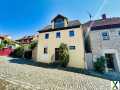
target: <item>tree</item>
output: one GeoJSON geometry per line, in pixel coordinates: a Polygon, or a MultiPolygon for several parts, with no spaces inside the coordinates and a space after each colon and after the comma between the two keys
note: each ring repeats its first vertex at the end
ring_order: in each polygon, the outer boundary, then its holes
{"type": "Polygon", "coordinates": [[[60,52],[59,54],[60,58],[60,63],[62,67],[66,67],[68,65],[69,61],[69,51],[67,45],[63,43],[62,42],[59,48],[60,52]]]}
{"type": "Polygon", "coordinates": [[[14,57],[22,58],[24,53],[24,48],[23,47],[19,47],[17,48],[16,48],[12,54],[13,58],[14,57]]]}
{"type": "Polygon", "coordinates": [[[105,57],[101,56],[100,58],[97,58],[97,60],[94,64],[94,66],[95,70],[101,73],[103,73],[105,70],[105,59],[106,61],[105,57]]]}
{"type": "Polygon", "coordinates": [[[10,44],[12,42],[10,40],[6,39],[4,41],[3,39],[3,44],[6,46],[10,44]]]}
{"type": "Polygon", "coordinates": [[[29,45],[29,49],[33,50],[37,45],[37,42],[33,42],[29,45]]]}
{"type": "Polygon", "coordinates": [[[4,45],[2,44],[0,44],[0,49],[4,48],[4,45]]]}

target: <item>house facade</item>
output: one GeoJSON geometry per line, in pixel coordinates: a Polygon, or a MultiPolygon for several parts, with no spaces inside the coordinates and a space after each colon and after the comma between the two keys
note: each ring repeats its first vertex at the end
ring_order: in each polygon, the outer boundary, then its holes
{"type": "Polygon", "coordinates": [[[4,37],[2,36],[0,36],[0,44],[2,44],[2,42],[4,39],[4,37]]]}
{"type": "Polygon", "coordinates": [[[17,40],[16,41],[23,45],[26,45],[31,43],[33,39],[33,36],[25,36],[17,40]]]}
{"type": "Polygon", "coordinates": [[[89,44],[88,48],[90,47],[91,50],[90,50],[93,56],[93,60],[92,62],[96,61],[100,56],[105,56],[106,60],[106,71],[111,71],[120,72],[120,18],[115,17],[111,18],[107,18],[105,14],[104,16],[103,14],[102,19],[98,20],[90,21],[85,24],[88,27],[87,30],[91,29],[89,30],[91,31],[86,31],[86,34],[89,33],[87,37],[89,38],[89,44]]]}
{"type": "Polygon", "coordinates": [[[11,36],[7,35],[0,35],[0,44],[2,44],[2,41],[6,39],[8,39],[12,40],[11,36]]]}
{"type": "Polygon", "coordinates": [[[81,68],[85,68],[84,53],[84,49],[83,32],[81,23],[77,20],[69,21],[68,18],[61,15],[57,15],[51,22],[51,25],[46,26],[46,27],[39,31],[39,35],[37,51],[37,60],[38,62],[49,63],[57,62],[59,58],[59,47],[61,43],[67,44],[69,51],[70,58],[68,66],[73,67],[81,68]]]}
{"type": "Polygon", "coordinates": [[[16,41],[20,43],[22,45],[28,45],[32,43],[34,41],[38,42],[37,41],[38,39],[38,35],[36,33],[35,35],[29,36],[25,36],[17,40],[16,41]]]}

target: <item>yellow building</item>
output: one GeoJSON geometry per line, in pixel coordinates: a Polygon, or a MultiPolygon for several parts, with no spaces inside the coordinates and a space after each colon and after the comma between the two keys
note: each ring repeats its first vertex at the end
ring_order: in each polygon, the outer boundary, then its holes
{"type": "Polygon", "coordinates": [[[39,31],[39,35],[37,51],[37,61],[40,62],[46,63],[50,63],[58,61],[58,57],[59,57],[58,53],[59,51],[59,47],[61,43],[67,44],[68,48],[69,48],[69,52],[70,58],[68,66],[70,67],[85,68],[84,53],[84,45],[83,32],[81,23],[77,20],[69,21],[68,18],[61,15],[57,15],[51,22],[51,25],[46,26],[45,28],[39,31]]]}

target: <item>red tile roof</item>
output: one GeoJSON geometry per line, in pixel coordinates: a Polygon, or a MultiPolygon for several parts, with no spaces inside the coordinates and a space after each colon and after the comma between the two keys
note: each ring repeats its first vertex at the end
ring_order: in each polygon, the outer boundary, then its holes
{"type": "Polygon", "coordinates": [[[114,18],[109,18],[96,20],[88,21],[88,22],[83,25],[88,27],[91,26],[92,31],[93,29],[97,30],[101,29],[114,28],[120,27],[120,17],[112,17],[114,18]]]}

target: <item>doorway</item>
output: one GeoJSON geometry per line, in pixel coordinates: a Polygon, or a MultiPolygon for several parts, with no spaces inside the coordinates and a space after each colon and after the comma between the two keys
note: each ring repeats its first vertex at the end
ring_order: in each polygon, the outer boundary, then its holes
{"type": "Polygon", "coordinates": [[[113,54],[105,54],[106,61],[107,65],[108,71],[115,71],[114,61],[115,59],[115,55],[113,54]]]}
{"type": "Polygon", "coordinates": [[[55,48],[55,62],[59,62],[60,60],[60,49],[59,48],[55,48]]]}

